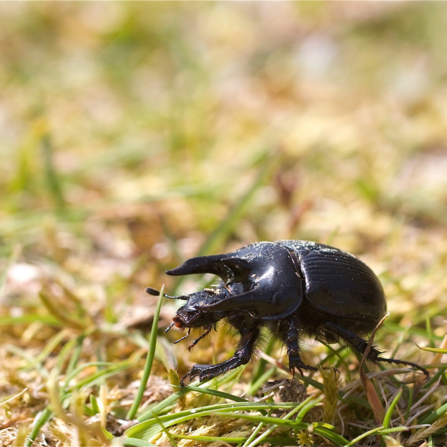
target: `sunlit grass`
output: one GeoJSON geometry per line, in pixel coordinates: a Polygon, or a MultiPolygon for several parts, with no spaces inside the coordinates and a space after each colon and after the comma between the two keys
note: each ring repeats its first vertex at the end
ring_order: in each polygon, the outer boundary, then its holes
{"type": "Polygon", "coordinates": [[[442,49],[446,25],[443,5],[427,3],[257,3],[126,3],[0,4],[2,33],[0,127],[2,131],[0,175],[0,441],[4,445],[169,445],[188,446],[229,444],[247,447],[258,445],[443,445],[447,430],[446,324],[447,298],[447,154],[445,66],[442,49]],[[172,345],[174,331],[163,335],[176,309],[144,293],[147,285],[174,294],[200,289],[210,278],[191,277],[174,281],[163,273],[190,256],[230,251],[257,240],[274,240],[293,238],[328,243],[358,255],[379,275],[387,295],[390,315],[374,342],[390,356],[421,364],[432,373],[425,383],[409,369],[364,365],[383,410],[379,421],[360,379],[359,360],[347,347],[304,340],[302,347],[307,363],[338,368],[340,375],[326,369],[298,378],[304,394],[290,403],[261,390],[267,381],[289,380],[284,350],[266,333],[253,363],[208,382],[179,388],[180,379],[194,363],[214,363],[229,357],[235,345],[231,332],[223,326],[189,352],[183,344],[172,345]]]}

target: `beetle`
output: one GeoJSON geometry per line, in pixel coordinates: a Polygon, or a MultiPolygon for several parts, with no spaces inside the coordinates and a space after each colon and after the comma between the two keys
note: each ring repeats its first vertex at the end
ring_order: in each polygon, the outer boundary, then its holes
{"type": "MultiPolygon", "coordinates": [[[[234,355],[226,361],[213,365],[196,364],[182,379],[182,386],[187,377],[193,378],[199,376],[200,381],[205,381],[249,362],[254,352],[261,328],[265,326],[286,345],[290,371],[298,370],[302,374],[303,370],[316,371],[316,367],[308,365],[301,360],[299,342],[303,334],[328,343],[344,341],[360,354],[364,353],[368,344],[363,337],[374,329],[386,312],[386,300],[380,281],[370,268],[355,256],[336,248],[315,242],[296,240],[284,240],[273,242],[256,242],[230,253],[207,256],[194,257],[166,273],[172,276],[209,273],[219,276],[222,280],[220,284],[185,296],[167,297],[186,301],[185,305],[179,308],[169,329],[174,326],[181,329],[188,328],[188,333],[177,342],[189,336],[192,328],[203,327],[204,333],[190,345],[189,350],[212,330],[219,321],[224,319],[240,333],[240,339],[234,355]]],[[[383,362],[407,365],[420,370],[428,377],[428,370],[414,363],[397,359],[381,357],[378,348],[372,347],[367,358],[373,362],[383,362]]],[[[160,294],[154,289],[148,287],[147,292],[152,295],[160,294]]]]}

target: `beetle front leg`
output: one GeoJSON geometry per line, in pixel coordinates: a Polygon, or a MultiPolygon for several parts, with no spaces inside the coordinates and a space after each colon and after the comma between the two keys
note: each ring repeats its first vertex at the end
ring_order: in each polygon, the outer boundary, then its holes
{"type": "Polygon", "coordinates": [[[300,356],[299,339],[299,320],[292,318],[290,321],[286,339],[287,352],[289,359],[289,368],[293,373],[297,369],[302,376],[303,374],[302,370],[306,370],[317,371],[318,368],[307,365],[303,362],[300,356]]]}
{"type": "Polygon", "coordinates": [[[239,341],[237,349],[232,357],[225,361],[215,365],[208,365],[196,364],[191,369],[181,380],[181,386],[184,386],[184,380],[189,376],[190,380],[198,375],[200,382],[211,379],[223,373],[236,368],[249,362],[253,353],[256,341],[259,336],[259,328],[255,327],[249,331],[242,334],[240,341],[239,341]]]}

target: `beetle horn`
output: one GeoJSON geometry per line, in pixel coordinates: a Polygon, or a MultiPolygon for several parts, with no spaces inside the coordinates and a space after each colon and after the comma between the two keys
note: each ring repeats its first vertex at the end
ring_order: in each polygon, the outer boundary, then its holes
{"type": "Polygon", "coordinates": [[[173,276],[178,276],[192,274],[209,273],[214,274],[220,277],[225,281],[234,277],[234,273],[232,269],[237,266],[244,268],[244,260],[237,257],[236,258],[234,253],[227,253],[229,254],[196,257],[189,259],[179,266],[171,270],[166,271],[167,274],[173,276]]]}

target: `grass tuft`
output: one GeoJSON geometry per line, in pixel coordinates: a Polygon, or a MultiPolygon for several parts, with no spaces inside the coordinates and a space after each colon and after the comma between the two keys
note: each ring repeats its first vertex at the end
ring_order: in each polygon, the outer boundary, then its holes
{"type": "Polygon", "coordinates": [[[0,3],[1,36],[0,183],[0,446],[114,445],[200,447],[282,445],[437,446],[447,444],[447,328],[447,228],[446,70],[443,48],[447,18],[443,4],[408,2],[345,2],[151,3],[129,2],[57,4],[25,3],[19,6],[0,3]],[[179,303],[145,294],[143,289],[164,284],[169,295],[190,293],[217,280],[208,276],[172,279],[164,273],[194,255],[209,255],[234,250],[254,241],[292,238],[328,243],[359,256],[379,275],[387,297],[389,317],[373,341],[389,357],[415,362],[431,371],[425,383],[413,369],[362,362],[345,345],[317,343],[302,336],[300,348],[307,363],[322,366],[317,372],[291,378],[281,344],[266,332],[252,363],[205,383],[194,382],[182,388],[179,381],[194,363],[222,362],[231,355],[238,340],[220,326],[188,352],[187,341],[174,345],[177,328],[165,334],[179,303]]]}

